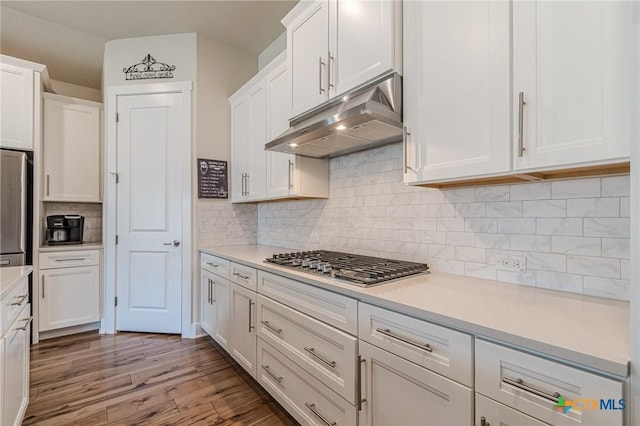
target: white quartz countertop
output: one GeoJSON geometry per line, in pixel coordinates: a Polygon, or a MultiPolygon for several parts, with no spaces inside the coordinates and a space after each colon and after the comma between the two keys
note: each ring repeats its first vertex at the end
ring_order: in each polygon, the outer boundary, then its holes
{"type": "Polygon", "coordinates": [[[32,266],[26,265],[28,266],[24,266],[4,267],[0,268],[0,299],[4,297],[5,293],[10,292],[14,285],[18,283],[22,278],[26,276],[32,272],[32,266]]]}
{"type": "Polygon", "coordinates": [[[297,251],[292,249],[255,245],[202,248],[203,252],[330,290],[373,304],[439,323],[478,336],[526,348],[531,351],[602,372],[624,377],[628,375],[629,353],[629,302],[598,298],[445,273],[434,272],[366,288],[340,282],[335,279],[318,276],[263,262],[274,253],[297,251]]]}
{"type": "Polygon", "coordinates": [[[90,243],[61,245],[43,246],[39,248],[39,252],[48,252],[71,251],[88,250],[103,249],[103,243],[99,242],[100,243],[95,243],[90,243]]]}

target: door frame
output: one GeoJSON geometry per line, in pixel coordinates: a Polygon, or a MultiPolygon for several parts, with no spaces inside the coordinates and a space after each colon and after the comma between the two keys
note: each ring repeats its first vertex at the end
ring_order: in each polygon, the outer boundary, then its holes
{"type": "Polygon", "coordinates": [[[192,97],[193,83],[189,81],[178,82],[112,86],[106,88],[105,119],[105,173],[103,181],[103,208],[104,226],[103,231],[104,253],[104,290],[103,311],[100,334],[116,334],[116,312],[115,301],[116,293],[117,261],[115,240],[117,227],[117,189],[116,184],[117,162],[117,130],[116,123],[117,101],[119,96],[146,95],[176,93],[181,94],[181,106],[184,117],[181,123],[180,133],[189,141],[177,166],[182,169],[182,247],[181,331],[182,338],[192,338],[196,337],[195,326],[191,324],[192,308],[192,227],[192,158],[194,150],[192,132],[192,97]]]}

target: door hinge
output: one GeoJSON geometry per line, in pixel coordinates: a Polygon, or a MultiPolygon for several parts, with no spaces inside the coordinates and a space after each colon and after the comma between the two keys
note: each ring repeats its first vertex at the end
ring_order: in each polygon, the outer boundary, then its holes
{"type": "Polygon", "coordinates": [[[115,118],[115,122],[118,123],[119,121],[119,113],[116,113],[115,118]]]}
{"type": "Polygon", "coordinates": [[[118,235],[115,235],[115,244],[117,245],[119,241],[118,235]]]}
{"type": "Polygon", "coordinates": [[[118,297],[115,297],[114,300],[114,306],[117,307],[118,305],[118,297]]]}

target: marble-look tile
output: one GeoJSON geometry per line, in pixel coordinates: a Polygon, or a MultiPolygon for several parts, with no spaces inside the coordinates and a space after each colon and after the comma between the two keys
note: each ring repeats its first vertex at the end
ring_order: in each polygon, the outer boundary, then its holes
{"type": "Polygon", "coordinates": [[[437,218],[437,230],[442,231],[465,231],[465,220],[462,218],[437,218]]]}
{"type": "Polygon", "coordinates": [[[547,236],[513,234],[510,237],[510,249],[529,252],[551,252],[551,238],[547,236]]]}
{"type": "Polygon", "coordinates": [[[497,276],[495,265],[492,265],[481,263],[465,262],[464,266],[465,268],[465,275],[485,279],[496,280],[497,276]]]}
{"type": "Polygon", "coordinates": [[[583,293],[585,294],[600,297],[604,297],[623,300],[629,300],[629,281],[627,280],[616,279],[596,277],[584,276],[583,293]]]}
{"type": "Polygon", "coordinates": [[[475,245],[475,234],[468,232],[446,232],[446,245],[472,247],[475,245]]]}
{"type": "Polygon", "coordinates": [[[507,271],[497,271],[497,280],[511,283],[532,286],[536,286],[536,271],[515,272],[507,271]]]}
{"type": "Polygon", "coordinates": [[[505,185],[506,186],[495,186],[481,187],[475,188],[475,199],[477,202],[500,201],[509,201],[510,191],[510,187],[505,185]]]}
{"type": "Polygon", "coordinates": [[[630,260],[625,259],[621,259],[621,278],[626,280],[630,280],[630,260]]]}
{"type": "Polygon", "coordinates": [[[566,200],[539,200],[537,201],[523,201],[523,217],[562,217],[566,216],[566,200]]]}
{"type": "Polygon", "coordinates": [[[583,276],[581,275],[544,271],[536,271],[536,285],[537,287],[555,290],[564,291],[575,293],[583,293],[583,276]]]}
{"type": "Polygon", "coordinates": [[[547,182],[540,182],[536,183],[527,183],[512,185],[510,187],[510,201],[525,200],[534,200],[547,199],[551,198],[551,184],[547,182]]]}
{"type": "Polygon", "coordinates": [[[436,269],[440,272],[459,274],[464,274],[465,270],[464,262],[455,260],[443,259],[437,259],[436,265],[436,269]]]}
{"type": "Polygon", "coordinates": [[[467,262],[482,263],[486,263],[486,253],[484,248],[468,247],[455,247],[455,259],[458,260],[467,262]]]}
{"type": "Polygon", "coordinates": [[[573,236],[582,236],[583,222],[582,218],[538,218],[536,221],[536,233],[539,235],[550,235],[573,236]]]}
{"type": "Polygon", "coordinates": [[[448,201],[453,204],[456,203],[467,203],[475,201],[475,188],[463,188],[459,189],[451,189],[445,191],[445,196],[448,201]]]}
{"type": "Polygon", "coordinates": [[[460,204],[455,204],[454,208],[456,212],[456,216],[461,217],[486,217],[486,203],[462,203],[460,204]]]}
{"type": "Polygon", "coordinates": [[[630,175],[624,175],[622,176],[618,176],[606,177],[602,178],[602,196],[605,197],[625,197],[630,195],[630,175]]]}
{"type": "Polygon", "coordinates": [[[510,236],[505,234],[481,233],[475,233],[475,245],[476,247],[492,249],[501,249],[506,250],[510,249],[510,236]]]}
{"type": "Polygon", "coordinates": [[[575,274],[609,278],[620,278],[621,274],[620,259],[597,257],[577,256],[569,255],[567,258],[567,272],[575,274]]]}
{"type": "Polygon", "coordinates": [[[600,197],[601,193],[601,178],[592,178],[590,179],[586,179],[564,180],[552,182],[551,186],[552,192],[552,198],[556,199],[585,198],[600,197]]]}
{"type": "Polygon", "coordinates": [[[567,217],[618,217],[620,212],[620,202],[618,198],[589,198],[587,199],[575,199],[567,200],[567,217]]]}
{"type": "Polygon", "coordinates": [[[526,268],[529,269],[556,272],[566,272],[566,256],[559,254],[537,253],[528,253],[526,256],[526,268]]]}
{"type": "Polygon", "coordinates": [[[522,217],[522,208],[523,210],[522,202],[518,201],[511,202],[490,202],[486,203],[486,217],[497,217],[501,218],[510,217],[522,217]]]}
{"type": "Polygon", "coordinates": [[[630,239],[626,238],[602,238],[602,257],[613,257],[626,259],[630,259],[630,239]]]}
{"type": "Polygon", "coordinates": [[[536,234],[536,219],[532,218],[498,218],[498,232],[508,234],[536,234]]]}
{"type": "Polygon", "coordinates": [[[584,236],[595,237],[605,237],[626,238],[630,238],[630,220],[627,218],[584,218],[584,236]]]}
{"type": "Polygon", "coordinates": [[[428,255],[433,258],[450,259],[455,259],[455,247],[451,246],[437,245],[432,244],[428,246],[428,255]]]}
{"type": "Polygon", "coordinates": [[[620,200],[620,217],[630,217],[630,197],[621,197],[620,200]]]}
{"type": "Polygon", "coordinates": [[[468,232],[493,233],[497,232],[497,226],[498,220],[494,218],[466,218],[465,221],[465,231],[468,232]]]}
{"type": "Polygon", "coordinates": [[[601,253],[601,238],[572,237],[554,236],[551,238],[552,246],[552,252],[564,254],[584,255],[599,256],[601,253]]]}

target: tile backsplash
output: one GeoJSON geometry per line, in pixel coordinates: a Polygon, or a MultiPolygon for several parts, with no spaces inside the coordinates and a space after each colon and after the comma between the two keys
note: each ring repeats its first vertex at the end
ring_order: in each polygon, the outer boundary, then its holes
{"type": "MultiPolygon", "coordinates": [[[[630,230],[629,207],[629,175],[444,190],[407,186],[402,183],[401,160],[402,149],[399,143],[336,158],[330,161],[330,198],[326,200],[300,200],[259,204],[258,208],[257,241],[261,244],[301,249],[330,249],[425,262],[434,270],[590,295],[629,300],[629,244],[630,230]],[[526,256],[526,269],[523,273],[496,270],[497,255],[526,256]]],[[[252,221],[244,218],[232,228],[247,235],[242,223],[248,228],[252,221]]],[[[208,217],[199,216],[201,220],[215,220],[211,212],[208,217]]],[[[246,206],[248,216],[252,206],[246,206]]]]}
{"type": "Polygon", "coordinates": [[[50,215],[70,214],[75,215],[81,215],[85,217],[83,235],[83,242],[98,242],[102,241],[102,204],[98,203],[79,203],[57,202],[45,202],[42,217],[42,234],[46,241],[46,230],[47,228],[46,217],[50,215]]]}
{"type": "Polygon", "coordinates": [[[197,204],[198,236],[198,247],[206,247],[220,245],[249,244],[257,244],[257,239],[258,224],[257,205],[253,204],[231,204],[231,201],[222,200],[198,199],[197,204]]]}

